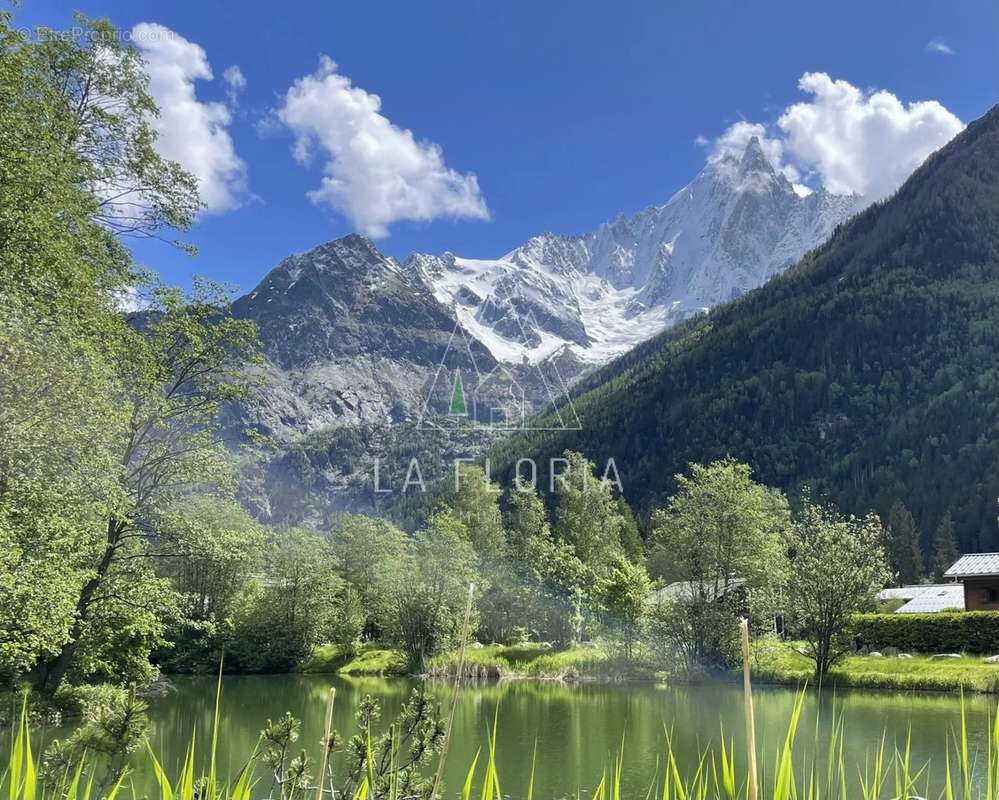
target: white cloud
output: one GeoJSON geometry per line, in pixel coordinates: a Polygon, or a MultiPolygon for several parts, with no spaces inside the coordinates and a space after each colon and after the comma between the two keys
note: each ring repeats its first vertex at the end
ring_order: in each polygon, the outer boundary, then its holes
{"type": "Polygon", "coordinates": [[[198,101],[195,89],[195,80],[212,80],[213,76],[205,51],[201,47],[159,24],[144,22],[133,27],[132,37],[141,50],[149,77],[149,90],[161,113],[151,122],[158,134],[156,149],[165,158],[177,161],[198,179],[200,195],[208,211],[219,212],[238,207],[245,198],[247,189],[246,166],[236,153],[228,128],[231,120],[231,112],[224,103],[198,101]]]}
{"type": "Polygon", "coordinates": [[[277,113],[278,119],[294,133],[293,155],[298,162],[307,164],[318,151],[324,163],[321,186],[308,194],[313,202],[326,204],[347,216],[362,232],[375,237],[386,236],[390,225],[399,220],[427,221],[441,217],[487,219],[489,213],[474,173],[462,174],[446,166],[439,144],[417,140],[411,131],[396,126],[381,113],[381,98],[353,85],[328,56],[322,56],[316,73],[300,78],[289,88],[277,113]]]}
{"type": "Polygon", "coordinates": [[[786,138],[787,148],[796,158],[813,167],[819,173],[826,188],[835,193],[856,193],[875,200],[890,194],[933,152],[948,142],[963,129],[963,123],[939,102],[927,101],[904,104],[894,95],[886,91],[866,93],[844,81],[833,81],[826,73],[806,73],[799,82],[799,88],[813,96],[812,101],[791,105],[780,117],[777,124],[786,138]]]}
{"type": "Polygon", "coordinates": [[[126,314],[133,313],[144,310],[149,307],[149,302],[147,297],[141,293],[137,287],[133,286],[126,286],[116,292],[114,299],[116,305],[119,311],[126,314]]]}
{"type": "Polygon", "coordinates": [[[799,81],[798,88],[812,96],[810,100],[793,104],[781,113],[774,127],[740,120],[729,128],[716,140],[711,158],[718,158],[727,153],[740,153],[752,135],[758,136],[765,152],[776,168],[783,171],[802,194],[805,180],[837,194],[858,194],[873,202],[892,192],[933,152],[945,144],[963,128],[963,123],[936,100],[904,104],[892,93],[882,90],[866,92],[845,81],[831,79],[826,73],[805,73],[799,81]],[[806,176],[799,182],[795,175],[806,176]]]}
{"type": "Polygon", "coordinates": [[[223,70],[222,77],[227,86],[227,97],[231,106],[236,107],[238,104],[238,96],[245,88],[247,84],[247,80],[238,65],[232,65],[223,70]]]}
{"type": "Polygon", "coordinates": [[[714,148],[708,161],[717,161],[726,157],[738,159],[742,156],[749,142],[753,137],[757,138],[766,157],[775,168],[783,172],[794,185],[800,181],[800,173],[794,165],[785,162],[784,153],[784,144],[781,139],[768,136],[765,126],[761,124],[740,120],[729,127],[714,143],[714,148]]]}
{"type": "Polygon", "coordinates": [[[926,48],[928,52],[950,56],[956,52],[946,43],[941,40],[932,40],[927,43],[926,48]]]}

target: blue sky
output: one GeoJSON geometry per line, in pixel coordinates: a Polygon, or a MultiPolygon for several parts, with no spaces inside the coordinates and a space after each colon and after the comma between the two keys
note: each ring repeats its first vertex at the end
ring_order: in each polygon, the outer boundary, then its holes
{"type": "MultiPolygon", "coordinates": [[[[363,227],[334,201],[309,198],[338,154],[323,149],[326,121],[303,116],[292,122],[286,95],[294,82],[317,72],[323,53],[337,64],[326,72],[379,97],[386,126],[439,146],[436,177],[447,168],[467,193],[471,172],[477,177],[479,212],[447,188],[428,204],[430,220],[391,219],[379,232],[378,245],[390,255],[450,250],[469,257],[497,257],[538,231],[583,232],[616,215],[664,201],[698,171],[725,131],[741,120],[764,124],[804,183],[834,185],[832,156],[811,153],[805,129],[781,130],[776,122],[789,106],[813,99],[797,85],[804,72],[819,72],[860,89],[862,105],[874,88],[893,93],[902,104],[933,99],[965,123],[985,112],[999,95],[999,5],[993,0],[865,0],[861,2],[602,2],[446,0],[439,2],[162,2],[78,0],[74,6],[92,16],[107,16],[125,30],[141,22],[160,24],[202,49],[215,78],[192,81],[198,103],[230,103],[224,128],[243,179],[217,211],[203,215],[188,236],[201,252],[193,259],[155,242],[135,246],[137,258],[173,282],[186,283],[193,272],[232,282],[247,291],[284,256],[363,227]],[[223,70],[236,64],[246,80],[235,105],[228,100],[223,70]],[[313,160],[302,164],[291,155],[295,139],[312,142],[313,160]],[[447,219],[451,200],[477,218],[487,206],[489,218],[447,219]]],[[[16,13],[17,25],[68,26],[73,5],[27,0],[16,13]]],[[[842,146],[897,149],[864,141],[842,146]]],[[[417,144],[414,154],[432,161],[434,155],[417,144]]]]}

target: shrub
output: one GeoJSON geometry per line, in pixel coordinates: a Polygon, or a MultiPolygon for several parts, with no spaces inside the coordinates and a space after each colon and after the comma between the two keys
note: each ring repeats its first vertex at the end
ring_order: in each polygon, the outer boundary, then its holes
{"type": "Polygon", "coordinates": [[[856,614],[852,621],[853,634],[858,646],[867,646],[873,649],[880,649],[891,646],[902,650],[930,653],[963,652],[982,654],[999,654],[999,612],[942,612],[936,613],[902,614],[856,614]]]}

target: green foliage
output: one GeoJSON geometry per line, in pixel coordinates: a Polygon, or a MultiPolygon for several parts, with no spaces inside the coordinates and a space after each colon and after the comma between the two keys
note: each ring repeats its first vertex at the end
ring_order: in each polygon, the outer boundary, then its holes
{"type": "Polygon", "coordinates": [[[897,501],[890,509],[886,531],[889,566],[900,584],[907,585],[919,582],[923,572],[923,560],[919,535],[912,515],[901,501],[897,501]]]}
{"type": "Polygon", "coordinates": [[[170,633],[171,647],[158,656],[159,663],[171,672],[212,671],[216,669],[234,625],[258,589],[255,577],[262,568],[266,545],[265,534],[261,526],[233,501],[209,496],[198,496],[186,501],[183,508],[164,518],[161,530],[173,545],[170,555],[160,561],[158,573],[168,578],[179,595],[182,608],[179,623],[170,633]]]}
{"type": "Polygon", "coordinates": [[[296,672],[311,674],[340,674],[356,676],[403,676],[408,674],[406,657],[401,651],[371,643],[366,643],[358,646],[350,646],[330,644],[317,646],[309,656],[295,668],[296,672]]]}
{"type": "MultiPolygon", "coordinates": [[[[87,155],[73,145],[80,141],[86,107],[79,108],[79,98],[71,96],[87,78],[80,70],[95,70],[93,41],[55,44],[34,41],[14,26],[11,14],[5,10],[0,13],[0,187],[0,295],[5,303],[18,302],[47,318],[73,328],[81,337],[94,322],[100,332],[113,323],[110,318],[113,295],[133,279],[127,253],[107,228],[97,222],[102,202],[87,183],[93,168],[87,155]]],[[[89,102],[112,103],[118,98],[112,93],[97,101],[95,93],[89,102]]]]}
{"type": "Polygon", "coordinates": [[[751,465],[757,480],[796,496],[803,485],[849,513],[886,512],[900,498],[913,513],[919,530],[932,531],[951,507],[960,550],[999,550],[999,534],[994,521],[995,486],[999,485],[999,372],[994,355],[999,349],[999,111],[993,109],[925,162],[892,198],[879,203],[840,227],[826,243],[760,289],[667,331],[580,382],[572,395],[581,423],[580,431],[524,431],[498,444],[490,455],[495,476],[509,477],[518,458],[532,457],[541,465],[570,447],[599,463],[614,455],[628,500],[642,518],[676,489],[671,477],[691,462],[704,463],[729,455],[751,465]]]}
{"type": "Polygon", "coordinates": [[[722,670],[734,667],[738,663],[740,650],[738,620],[739,608],[733,608],[738,596],[724,596],[713,600],[681,595],[677,597],[658,599],[648,607],[643,622],[643,631],[648,645],[660,668],[674,667],[681,671],[696,673],[701,670],[722,670]]]}
{"type": "Polygon", "coordinates": [[[42,778],[52,781],[58,781],[59,776],[69,774],[80,765],[85,756],[101,758],[104,764],[103,774],[96,784],[97,791],[109,789],[124,772],[130,758],[144,742],[148,729],[147,705],[131,692],[103,692],[90,692],[83,706],[82,721],[65,740],[54,740],[45,751],[42,762],[42,778]]]}
{"type": "MultiPolygon", "coordinates": [[[[696,654],[689,649],[689,644],[697,641],[689,628],[688,613],[690,607],[668,600],[656,600],[648,604],[642,619],[642,635],[645,646],[653,662],[662,670],[669,672],[690,671],[697,667],[696,654]]],[[[735,652],[736,644],[735,632],[730,616],[726,613],[724,618],[710,628],[725,637],[726,641],[715,641],[710,644],[710,651],[724,654],[726,660],[735,652]]]]}
{"type": "Polygon", "coordinates": [[[173,537],[178,509],[205,487],[232,488],[232,462],[221,439],[218,416],[221,406],[245,396],[249,382],[243,369],[255,345],[254,327],[226,315],[228,297],[219,287],[198,283],[192,295],[165,288],[154,291],[152,312],[142,332],[124,332],[121,349],[114,351],[124,387],[119,402],[125,413],[124,424],[114,431],[111,449],[120,467],[114,471],[100,521],[89,530],[87,544],[80,549],[81,569],[88,576],[75,588],[75,607],[58,652],[39,673],[42,687],[53,692],[72,666],[78,676],[90,674],[76,659],[89,637],[99,643],[98,630],[116,630],[132,608],[144,616],[142,638],[132,638],[141,648],[162,643],[162,633],[175,601],[168,585],[155,575],[153,564],[159,557],[178,553],[173,537]]]}
{"type": "Polygon", "coordinates": [[[404,589],[407,576],[406,571],[410,550],[410,542],[407,536],[389,521],[355,514],[344,514],[332,532],[332,546],[337,562],[337,572],[358,596],[365,615],[364,626],[372,636],[377,638],[390,628],[395,596],[404,589]]]}
{"type": "Polygon", "coordinates": [[[107,389],[115,385],[110,368],[85,344],[20,306],[10,305],[0,323],[0,489],[0,673],[27,671],[38,661],[58,653],[75,606],[77,587],[83,582],[86,569],[84,558],[107,508],[104,498],[114,496],[114,435],[123,423],[107,389]]]}
{"type": "Polygon", "coordinates": [[[483,469],[477,465],[458,463],[454,476],[453,491],[447,491],[441,499],[465,525],[469,541],[480,557],[486,560],[496,560],[503,554],[505,538],[498,502],[501,491],[496,484],[489,480],[483,469]]]}
{"type": "Polygon", "coordinates": [[[889,575],[884,551],[880,521],[873,514],[863,519],[843,518],[834,510],[808,503],[795,524],[789,543],[790,569],[786,614],[795,632],[806,641],[807,652],[814,662],[816,675],[821,676],[848,651],[851,615],[873,605],[876,594],[887,582],[889,575]]]}
{"type": "Polygon", "coordinates": [[[965,612],[959,610],[952,612],[901,614],[858,614],[851,619],[851,632],[858,646],[868,646],[874,649],[892,646],[905,651],[929,653],[969,653],[993,655],[999,653],[999,612],[965,612]]]}
{"type": "Polygon", "coordinates": [[[78,167],[77,184],[98,201],[94,219],[117,236],[159,237],[164,229],[185,230],[201,207],[196,178],[176,163],[163,159],[155,149],[156,134],[151,123],[158,110],[148,91],[149,79],[140,53],[108,20],[91,20],[78,13],[73,18],[74,36],[59,36],[57,31],[39,37],[33,48],[37,69],[48,71],[56,84],[56,100],[66,117],[68,135],[63,145],[76,154],[78,167]]]}
{"type": "Polygon", "coordinates": [[[512,566],[512,578],[521,589],[518,623],[533,637],[562,646],[581,640],[583,622],[583,601],[587,599],[595,581],[593,570],[583,563],[572,544],[555,538],[548,520],[543,502],[537,492],[527,483],[515,481],[504,497],[506,523],[512,566]]]}
{"type": "MultiPolygon", "coordinates": [[[[394,597],[395,608],[390,636],[392,641],[404,651],[413,669],[422,669],[427,658],[458,644],[462,630],[464,611],[471,586],[478,580],[478,558],[470,543],[466,524],[450,509],[444,506],[430,518],[426,528],[416,535],[411,556],[406,562],[407,578],[406,587],[394,597]]],[[[472,619],[470,630],[477,628],[477,620],[472,619]]]]}
{"type": "Polygon", "coordinates": [[[342,796],[351,796],[367,780],[371,797],[389,800],[399,797],[421,800],[432,800],[432,781],[420,771],[442,747],[445,734],[444,722],[439,709],[423,689],[414,689],[408,701],[403,706],[388,732],[378,736],[372,734],[372,725],[381,716],[378,701],[367,696],[356,713],[357,733],[344,743],[348,762],[346,779],[340,792],[342,796]]]}
{"type": "Polygon", "coordinates": [[[679,491],[669,499],[665,509],[653,513],[650,541],[654,562],[666,568],[669,580],[685,582],[687,589],[668,603],[677,620],[670,630],[662,632],[665,639],[674,641],[687,661],[717,666],[731,662],[734,654],[732,645],[737,614],[751,613],[757,619],[767,619],[777,606],[777,591],[784,580],[786,560],[782,540],[791,521],[784,497],[753,481],[749,467],[728,458],[709,465],[691,465],[689,475],[675,476],[679,491]]]}
{"type": "Polygon", "coordinates": [[[621,519],[620,538],[622,549],[626,557],[634,563],[640,563],[644,561],[645,553],[645,548],[637,520],[630,507],[624,497],[619,495],[616,499],[617,511],[621,519]]]}
{"type": "MultiPolygon", "coordinates": [[[[465,651],[465,677],[473,679],[530,678],[571,682],[581,679],[598,679],[616,680],[624,678],[649,679],[655,677],[655,672],[644,663],[613,656],[605,647],[589,643],[585,646],[575,646],[565,649],[557,649],[533,643],[526,643],[521,645],[503,646],[489,645],[465,651]]],[[[453,678],[457,671],[458,655],[452,652],[440,655],[431,660],[428,669],[430,676],[441,678],[453,678]]]]}
{"type": "Polygon", "coordinates": [[[956,562],[960,555],[957,544],[954,523],[949,509],[938,525],[934,535],[931,566],[933,579],[938,582],[943,580],[945,572],[956,562]]]}
{"type": "Polygon", "coordinates": [[[75,680],[145,681],[153,674],[148,653],[164,644],[167,627],[176,623],[184,604],[169,579],[157,571],[158,559],[179,554],[168,522],[191,494],[226,486],[231,475],[216,420],[221,406],[246,396],[245,366],[254,344],[253,326],[227,317],[227,295],[201,283],[191,295],[160,287],[151,289],[150,310],[130,328],[119,307],[128,295],[147,283],[118,239],[127,236],[163,236],[168,229],[185,229],[200,207],[194,176],[156,154],[152,121],[156,112],[139,52],[107,22],[75,17],[73,35],[26,36],[0,11],[0,301],[5,311],[0,338],[4,366],[0,386],[0,675],[31,673],[41,687],[53,693],[68,675],[75,680]]]}
{"type": "Polygon", "coordinates": [[[616,634],[621,644],[624,658],[632,658],[636,640],[639,634],[643,615],[652,585],[644,566],[633,564],[621,554],[613,562],[607,575],[598,580],[594,594],[597,600],[608,615],[607,624],[608,629],[616,634]]]}
{"type": "MultiPolygon", "coordinates": [[[[315,646],[342,632],[344,623],[344,603],[353,601],[335,570],[335,559],[328,541],[319,535],[301,529],[286,529],[275,532],[266,556],[265,579],[249,602],[247,611],[236,623],[228,651],[229,666],[243,672],[276,672],[289,671],[309,654],[315,646]]],[[[353,629],[348,628],[350,637],[360,629],[357,624],[353,629]]]]}
{"type": "Polygon", "coordinates": [[[622,549],[621,541],[627,521],[622,515],[613,494],[613,485],[609,479],[596,477],[594,464],[577,452],[567,451],[561,455],[566,462],[565,470],[556,477],[557,509],[553,528],[556,538],[571,545],[581,562],[598,574],[606,572],[622,549]]]}

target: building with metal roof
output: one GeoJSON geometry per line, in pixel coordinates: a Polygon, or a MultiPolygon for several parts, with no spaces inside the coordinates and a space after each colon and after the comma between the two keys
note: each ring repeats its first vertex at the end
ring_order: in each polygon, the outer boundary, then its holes
{"type": "Polygon", "coordinates": [[[973,611],[999,611],[999,553],[974,553],[962,555],[945,573],[945,578],[960,582],[963,587],[964,600],[963,605],[964,610],[973,611]]]}
{"type": "Polygon", "coordinates": [[[950,584],[928,585],[923,586],[903,605],[894,613],[936,613],[944,611],[964,611],[964,586],[960,583],[952,583],[950,584]]]}
{"type": "Polygon", "coordinates": [[[999,553],[974,553],[962,555],[945,573],[945,578],[958,579],[975,576],[994,576],[999,575],[999,553]]]}

